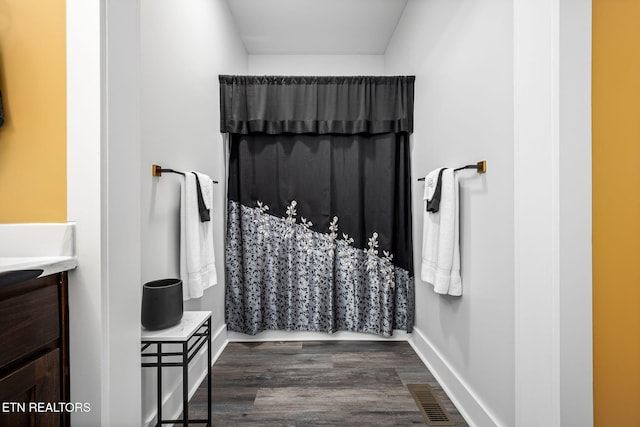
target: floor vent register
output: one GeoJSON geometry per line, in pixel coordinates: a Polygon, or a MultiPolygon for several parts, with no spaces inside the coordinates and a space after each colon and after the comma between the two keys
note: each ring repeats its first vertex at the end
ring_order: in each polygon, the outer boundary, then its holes
{"type": "Polygon", "coordinates": [[[454,426],[457,422],[452,421],[449,414],[443,406],[440,400],[434,393],[432,388],[427,384],[408,384],[407,387],[412,395],[418,406],[427,425],[430,426],[454,426]]]}

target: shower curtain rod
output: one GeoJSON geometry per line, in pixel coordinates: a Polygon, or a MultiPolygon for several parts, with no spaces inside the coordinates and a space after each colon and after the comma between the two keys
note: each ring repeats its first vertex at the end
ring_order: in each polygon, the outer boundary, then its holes
{"type": "MultiPolygon", "coordinates": [[[[460,167],[459,167],[453,170],[455,171],[453,172],[465,169],[477,169],[477,173],[486,173],[487,168],[486,167],[486,162],[485,160],[477,162],[478,163],[474,165],[468,165],[460,167]]],[[[426,177],[423,177],[418,179],[418,181],[424,181],[426,177]]]]}
{"type": "MultiPolygon", "coordinates": [[[[159,165],[153,164],[152,167],[152,176],[157,177],[161,177],[163,172],[166,173],[172,173],[179,174],[184,176],[185,174],[184,172],[173,170],[175,169],[163,168],[159,165]]],[[[218,184],[218,181],[212,179],[213,184],[218,184]]]]}

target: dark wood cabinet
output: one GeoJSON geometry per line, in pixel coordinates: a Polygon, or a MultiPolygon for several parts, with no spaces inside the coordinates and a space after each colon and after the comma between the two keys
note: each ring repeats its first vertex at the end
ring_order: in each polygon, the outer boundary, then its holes
{"type": "Polygon", "coordinates": [[[52,410],[47,412],[47,406],[40,403],[51,402],[60,402],[60,351],[55,349],[40,356],[17,369],[0,379],[0,402],[11,402],[12,408],[9,412],[0,412],[0,426],[23,426],[27,427],[50,426],[60,426],[60,413],[54,410],[59,410],[59,406],[48,408],[52,410]]]}
{"type": "Polygon", "coordinates": [[[64,410],[64,403],[69,401],[68,324],[67,272],[60,273],[0,287],[0,405],[0,426],[69,426],[69,413],[64,410]]]}

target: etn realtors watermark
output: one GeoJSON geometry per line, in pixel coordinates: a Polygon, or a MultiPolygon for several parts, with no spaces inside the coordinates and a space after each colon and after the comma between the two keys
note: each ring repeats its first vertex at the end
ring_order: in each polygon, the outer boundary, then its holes
{"type": "Polygon", "coordinates": [[[5,413],[85,413],[91,411],[91,405],[87,402],[43,402],[35,401],[23,402],[3,401],[0,406],[0,412],[5,413]]]}

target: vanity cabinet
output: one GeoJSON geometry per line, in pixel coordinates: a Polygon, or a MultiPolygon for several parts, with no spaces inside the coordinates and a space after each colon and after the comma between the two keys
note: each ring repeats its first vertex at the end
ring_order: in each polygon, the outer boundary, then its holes
{"type": "Polygon", "coordinates": [[[69,413],[64,410],[64,402],[69,402],[68,318],[67,271],[0,287],[0,405],[0,426],[69,426],[69,413]]]}

